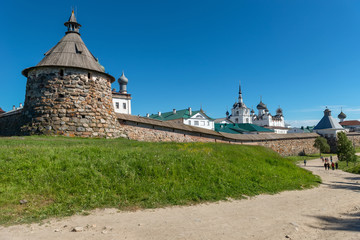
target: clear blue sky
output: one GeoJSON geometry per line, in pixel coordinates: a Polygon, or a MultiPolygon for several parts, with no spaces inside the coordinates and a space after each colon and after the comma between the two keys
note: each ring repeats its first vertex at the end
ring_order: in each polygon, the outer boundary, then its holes
{"type": "MultiPolygon", "coordinates": [[[[244,99],[248,107],[256,107],[261,96],[272,114],[280,104],[283,109],[286,121],[296,125],[315,123],[323,116],[324,107],[328,105],[336,117],[342,106],[349,119],[360,119],[359,85],[360,73],[360,1],[303,0],[261,1],[252,0],[216,1],[209,0],[155,1],[36,1],[14,0],[1,3],[0,18],[2,25],[0,43],[1,86],[0,91],[0,107],[7,111],[24,100],[26,80],[20,73],[24,69],[37,64],[46,52],[60,40],[66,30],[63,24],[70,16],[71,7],[75,5],[78,22],[83,26],[80,30],[84,41],[89,49],[100,61],[108,73],[118,79],[123,69],[129,80],[128,90],[132,95],[133,115],[162,112],[191,107],[198,110],[201,106],[212,117],[223,117],[237,98],[238,84],[241,79],[244,99]]],[[[112,87],[120,88],[115,82],[112,87]]]]}

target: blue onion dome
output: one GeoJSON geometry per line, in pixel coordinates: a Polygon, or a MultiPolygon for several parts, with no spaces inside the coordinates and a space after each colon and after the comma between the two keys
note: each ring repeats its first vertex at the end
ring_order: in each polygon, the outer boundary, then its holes
{"type": "Polygon", "coordinates": [[[338,116],[339,119],[345,119],[347,117],[346,114],[341,111],[341,112],[338,116]]]}
{"type": "Polygon", "coordinates": [[[124,74],[124,71],[118,80],[119,83],[123,84],[127,84],[128,82],[128,80],[124,74]]]}
{"type": "Polygon", "coordinates": [[[260,102],[257,106],[257,108],[258,110],[263,109],[267,109],[267,107],[261,100],[260,102]]]}

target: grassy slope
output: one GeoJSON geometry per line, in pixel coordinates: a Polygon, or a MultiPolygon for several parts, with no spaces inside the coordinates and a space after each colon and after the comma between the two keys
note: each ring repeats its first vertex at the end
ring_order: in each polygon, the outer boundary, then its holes
{"type": "Polygon", "coordinates": [[[36,221],[53,216],[65,216],[99,207],[115,207],[123,209],[151,208],[172,205],[190,204],[198,202],[223,200],[229,197],[238,199],[245,195],[251,196],[262,193],[274,193],[285,190],[306,188],[317,184],[321,180],[309,172],[295,166],[292,162],[281,157],[273,151],[262,147],[204,143],[148,143],[125,140],[85,139],[54,137],[27,137],[23,138],[0,138],[0,224],[9,224],[36,221]],[[28,204],[19,205],[21,199],[29,200],[28,204]]]}
{"type": "Polygon", "coordinates": [[[348,165],[348,167],[346,161],[339,162],[339,168],[344,171],[357,174],[360,174],[360,158],[358,155],[357,157],[357,161],[355,162],[349,162],[348,165]]]}

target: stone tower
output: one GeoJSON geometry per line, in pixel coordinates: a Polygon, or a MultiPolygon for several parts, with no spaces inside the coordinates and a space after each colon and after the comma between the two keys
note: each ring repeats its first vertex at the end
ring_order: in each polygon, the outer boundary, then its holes
{"type": "Polygon", "coordinates": [[[57,134],[70,136],[93,137],[117,137],[120,127],[113,108],[112,101],[111,83],[115,81],[114,77],[106,73],[95,57],[90,52],[80,37],[79,29],[81,26],[77,21],[73,10],[68,21],[64,24],[67,28],[65,35],[55,46],[45,53],[45,57],[34,67],[27,68],[21,72],[27,79],[25,102],[23,112],[24,125],[21,130],[25,134],[57,134]]]}

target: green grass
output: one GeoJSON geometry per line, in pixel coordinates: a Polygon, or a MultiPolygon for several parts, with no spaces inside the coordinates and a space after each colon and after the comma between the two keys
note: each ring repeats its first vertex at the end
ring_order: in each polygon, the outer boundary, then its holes
{"type": "Polygon", "coordinates": [[[355,151],[358,152],[360,152],[360,146],[356,147],[355,146],[355,151]]]}
{"type": "Polygon", "coordinates": [[[357,157],[357,161],[355,162],[349,162],[348,165],[348,167],[346,161],[339,161],[339,169],[340,169],[347,172],[351,173],[360,174],[360,158],[358,155],[357,157]]]}
{"type": "Polygon", "coordinates": [[[56,137],[15,137],[13,138],[0,138],[0,224],[14,224],[38,221],[51,217],[67,216],[96,208],[113,207],[125,210],[162,207],[172,205],[183,205],[209,201],[225,200],[229,198],[240,199],[245,195],[252,196],[263,193],[271,194],[286,190],[309,188],[318,184],[320,179],[309,172],[298,167],[289,160],[283,158],[271,150],[258,146],[251,146],[205,143],[149,143],[118,139],[111,140],[101,139],[87,139],[56,137]],[[20,199],[28,199],[28,204],[20,205],[20,199]]]}

